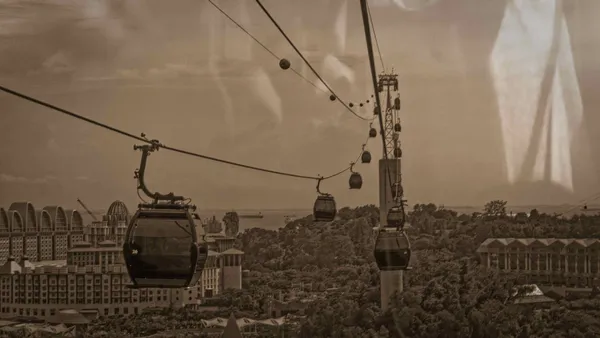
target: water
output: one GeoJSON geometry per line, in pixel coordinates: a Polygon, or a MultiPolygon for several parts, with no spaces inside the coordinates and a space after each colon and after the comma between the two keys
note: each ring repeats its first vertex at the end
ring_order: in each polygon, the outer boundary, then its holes
{"type": "MultiPolygon", "coordinates": [[[[296,216],[296,218],[301,218],[312,214],[312,210],[305,209],[307,210],[260,210],[260,211],[264,217],[262,218],[240,218],[240,231],[244,231],[246,229],[257,228],[261,228],[269,230],[276,230],[284,226],[285,226],[285,216],[296,216]]],[[[214,215],[217,220],[221,221],[223,217],[228,210],[200,210],[198,213],[202,219],[212,217],[214,215]]],[[[251,214],[257,214],[259,210],[236,210],[238,215],[251,214]]]]}

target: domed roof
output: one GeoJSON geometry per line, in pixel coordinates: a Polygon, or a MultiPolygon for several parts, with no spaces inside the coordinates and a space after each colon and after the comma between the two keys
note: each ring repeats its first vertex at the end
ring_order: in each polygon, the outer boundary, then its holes
{"type": "Polygon", "coordinates": [[[122,201],[116,200],[109,207],[107,213],[107,215],[112,216],[128,216],[129,214],[128,210],[126,206],[122,201]]]}

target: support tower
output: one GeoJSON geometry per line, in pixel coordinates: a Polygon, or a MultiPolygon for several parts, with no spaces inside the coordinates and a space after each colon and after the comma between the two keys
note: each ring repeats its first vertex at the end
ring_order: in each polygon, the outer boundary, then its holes
{"type": "MultiPolygon", "coordinates": [[[[385,150],[387,154],[387,160],[385,154],[379,162],[379,184],[380,226],[383,228],[387,226],[387,215],[389,210],[398,204],[397,202],[404,203],[401,175],[401,158],[402,154],[400,146],[399,134],[401,130],[401,125],[399,117],[399,112],[401,107],[401,103],[398,91],[398,74],[379,74],[378,89],[379,94],[385,97],[383,113],[385,111],[384,120],[384,129],[382,132],[385,138],[385,150]]],[[[404,270],[400,269],[385,269],[380,268],[381,305],[383,312],[387,309],[390,297],[396,292],[403,292],[403,276],[404,270]]]]}
{"type": "Polygon", "coordinates": [[[384,73],[377,77],[371,30],[371,20],[367,0],[360,0],[361,10],[372,81],[375,92],[376,107],[375,112],[379,120],[380,132],[383,143],[383,159],[379,161],[380,187],[380,224],[374,249],[374,256],[380,272],[381,284],[381,306],[384,311],[388,309],[390,296],[397,291],[403,291],[403,271],[409,269],[411,251],[409,239],[404,230],[406,218],[401,180],[401,166],[400,159],[402,155],[399,139],[401,125],[397,115],[400,109],[400,99],[398,95],[398,75],[384,73]],[[386,101],[382,103],[380,94],[385,91],[386,101]],[[392,93],[397,94],[392,102],[392,93]]]}

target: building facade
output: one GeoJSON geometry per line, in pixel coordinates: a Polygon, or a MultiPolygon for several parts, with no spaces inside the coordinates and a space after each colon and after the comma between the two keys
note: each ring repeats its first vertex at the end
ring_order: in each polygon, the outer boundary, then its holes
{"type": "Polygon", "coordinates": [[[123,203],[116,201],[101,220],[84,227],[78,211],[72,211],[73,220],[67,218],[69,214],[59,207],[53,207],[54,215],[47,207],[35,213],[32,204],[26,203],[24,208],[16,209],[12,207],[22,205],[15,202],[7,212],[2,209],[0,226],[4,226],[6,236],[0,238],[0,255],[7,256],[0,268],[0,317],[28,316],[49,319],[62,309],[74,309],[91,318],[114,315],[134,315],[147,308],[178,307],[202,304],[203,299],[217,296],[225,287],[241,288],[241,262],[243,253],[233,248],[235,239],[218,235],[208,238],[210,250],[203,274],[197,285],[184,289],[130,289],[131,281],[127,272],[122,254],[122,245],[129,218],[123,203]],[[37,244],[44,242],[46,247],[37,246],[37,251],[27,245],[27,236],[35,239],[37,244]],[[21,232],[13,230],[26,229],[26,224],[34,224],[39,231],[21,232]],[[41,226],[49,229],[51,236],[46,242],[41,226]],[[54,240],[65,233],[66,242],[54,240]],[[24,218],[19,210],[29,213],[24,218]],[[42,248],[47,250],[45,254],[40,254],[42,248]],[[25,243],[20,246],[13,243],[25,243]]]}
{"type": "Polygon", "coordinates": [[[561,286],[573,288],[591,288],[595,286],[600,286],[600,239],[565,239],[543,238],[489,238],[484,241],[477,250],[480,255],[482,263],[489,268],[507,272],[517,272],[526,282],[544,285],[561,286]]]}
{"type": "Polygon", "coordinates": [[[84,240],[84,227],[81,215],[77,210],[66,210],[59,206],[49,206],[36,210],[30,202],[15,202],[8,209],[0,208],[0,264],[4,264],[10,256],[18,260],[25,257],[30,261],[64,260],[70,247],[75,243],[84,240]]]}

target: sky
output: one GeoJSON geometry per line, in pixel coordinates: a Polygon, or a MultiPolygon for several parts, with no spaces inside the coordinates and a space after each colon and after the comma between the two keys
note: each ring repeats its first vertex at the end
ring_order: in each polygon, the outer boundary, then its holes
{"type": "MultiPolygon", "coordinates": [[[[593,16],[600,5],[592,0],[569,3],[556,14],[555,0],[520,0],[484,2],[473,0],[371,0],[372,14],[384,64],[399,74],[402,111],[403,182],[408,203],[432,202],[448,205],[480,205],[498,197],[512,204],[550,204],[575,203],[600,192],[600,136],[592,126],[600,124],[600,101],[594,91],[600,81],[598,22],[593,16]]],[[[311,176],[336,173],[358,157],[368,132],[368,123],[354,117],[327,94],[290,71],[280,70],[277,60],[205,1],[113,0],[0,0],[0,84],[137,135],[143,133],[168,145],[250,165],[311,176]]],[[[14,201],[30,200],[36,207],[56,204],[74,208],[79,197],[92,208],[105,208],[117,198],[132,207],[138,202],[133,172],[139,165],[140,153],[133,150],[135,141],[5,94],[0,94],[0,206],[7,207],[14,201]]],[[[266,0],[262,2],[339,97],[348,102],[365,102],[372,93],[359,1],[328,0],[266,0]]],[[[311,208],[315,195],[315,182],[250,171],[162,150],[149,157],[147,182],[151,190],[176,193],[192,198],[199,208],[311,208]]],[[[279,57],[284,57],[313,84],[319,83],[253,0],[214,0],[279,57]]],[[[348,190],[348,174],[322,183],[322,189],[335,195],[339,205],[378,204],[377,163],[356,165],[365,182],[361,191],[348,190]]],[[[379,137],[366,144],[376,159],[382,157],[379,137]]],[[[356,112],[370,118],[373,107],[367,104],[356,112]]]]}

